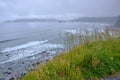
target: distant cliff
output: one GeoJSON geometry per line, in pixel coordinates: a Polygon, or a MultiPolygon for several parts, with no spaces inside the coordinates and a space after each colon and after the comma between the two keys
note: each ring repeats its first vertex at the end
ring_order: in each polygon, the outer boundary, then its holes
{"type": "Polygon", "coordinates": [[[118,18],[118,24],[120,20],[119,21],[118,17],[82,17],[84,18],[79,18],[68,20],[63,20],[51,18],[46,19],[32,18],[23,18],[12,20],[8,20],[3,22],[57,22],[61,23],[66,22],[98,22],[111,23],[115,23],[117,20],[118,18]]]}
{"type": "Polygon", "coordinates": [[[114,23],[116,21],[117,17],[84,17],[82,18],[78,18],[71,21],[74,22],[101,22],[110,23],[114,23]]]}
{"type": "Polygon", "coordinates": [[[59,20],[55,19],[44,19],[32,18],[19,18],[21,19],[9,20],[3,22],[57,22],[59,20]]]}

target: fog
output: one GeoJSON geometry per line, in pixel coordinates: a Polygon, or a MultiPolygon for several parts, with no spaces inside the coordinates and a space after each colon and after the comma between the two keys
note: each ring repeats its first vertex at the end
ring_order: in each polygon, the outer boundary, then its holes
{"type": "Polygon", "coordinates": [[[54,18],[52,17],[59,18],[64,18],[69,19],[67,18],[84,17],[103,17],[112,16],[116,16],[120,15],[120,0],[0,0],[0,21],[8,19],[12,19],[24,17],[36,17],[49,18],[47,17],[54,18]]]}

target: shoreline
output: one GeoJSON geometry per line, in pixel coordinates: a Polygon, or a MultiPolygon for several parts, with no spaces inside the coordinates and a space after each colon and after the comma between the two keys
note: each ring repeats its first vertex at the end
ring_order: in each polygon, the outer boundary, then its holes
{"type": "Polygon", "coordinates": [[[31,56],[24,58],[9,62],[4,63],[1,65],[0,66],[0,73],[1,71],[0,76],[0,80],[4,80],[2,79],[6,80],[10,80],[15,78],[19,78],[19,79],[23,77],[27,72],[35,69],[35,65],[38,64],[46,62],[48,60],[49,60],[53,59],[56,55],[60,53],[60,51],[55,51],[57,52],[53,51],[51,54],[51,51],[44,51],[41,53],[39,53],[33,56],[31,56]]]}

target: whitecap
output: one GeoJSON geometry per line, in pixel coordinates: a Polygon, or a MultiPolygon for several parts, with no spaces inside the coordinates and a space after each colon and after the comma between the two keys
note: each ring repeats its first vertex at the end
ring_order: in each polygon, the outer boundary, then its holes
{"type": "Polygon", "coordinates": [[[73,34],[78,34],[79,32],[79,30],[65,30],[65,32],[73,34]]]}
{"type": "Polygon", "coordinates": [[[42,44],[48,42],[48,40],[44,40],[46,41],[36,41],[28,42],[28,43],[17,46],[8,48],[6,48],[1,51],[2,53],[9,52],[15,50],[21,49],[29,47],[36,45],[42,44]]]}
{"type": "MultiPolygon", "coordinates": [[[[1,58],[0,56],[0,64],[4,63],[9,62],[23,58],[36,55],[37,54],[41,54],[42,56],[42,52],[47,51],[54,51],[52,52],[50,52],[49,55],[53,55],[53,52],[57,51],[55,50],[63,49],[64,48],[63,45],[59,44],[55,44],[47,43],[49,41],[47,40],[43,41],[35,41],[24,44],[17,46],[9,48],[5,48],[3,51],[1,51],[3,54],[1,58]],[[7,56],[5,55],[10,54],[7,56]]],[[[54,55],[56,54],[58,53],[54,53],[54,55]]]]}

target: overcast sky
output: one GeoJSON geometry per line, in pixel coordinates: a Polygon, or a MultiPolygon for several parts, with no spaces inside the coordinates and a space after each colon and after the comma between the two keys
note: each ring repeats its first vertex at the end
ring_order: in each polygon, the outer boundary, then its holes
{"type": "Polygon", "coordinates": [[[116,16],[120,15],[120,0],[0,0],[0,20],[11,19],[13,19],[23,17],[52,17],[65,18],[82,17],[93,17],[116,16]]]}

